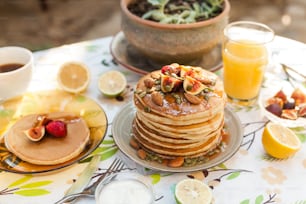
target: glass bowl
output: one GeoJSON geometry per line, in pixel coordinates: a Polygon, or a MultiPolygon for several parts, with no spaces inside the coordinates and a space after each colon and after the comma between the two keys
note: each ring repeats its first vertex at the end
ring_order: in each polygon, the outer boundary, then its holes
{"type": "Polygon", "coordinates": [[[121,173],[113,174],[105,178],[98,186],[95,192],[95,199],[97,204],[114,204],[112,203],[121,204],[125,204],[129,203],[138,204],[154,204],[154,195],[152,186],[150,183],[150,179],[137,173],[125,172],[121,173]]]}

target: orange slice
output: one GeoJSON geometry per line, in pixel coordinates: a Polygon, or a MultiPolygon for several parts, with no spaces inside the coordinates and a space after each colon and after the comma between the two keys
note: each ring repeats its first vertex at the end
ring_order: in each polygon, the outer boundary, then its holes
{"type": "Polygon", "coordinates": [[[79,93],[85,91],[88,86],[89,82],[90,75],[87,66],[79,62],[67,62],[62,65],[59,70],[57,76],[57,80],[60,87],[64,90],[71,93],[79,93]]]}
{"type": "Polygon", "coordinates": [[[279,124],[272,123],[268,123],[265,128],[262,135],[262,143],[264,148],[268,154],[276,158],[282,159],[287,158],[294,155],[301,147],[301,142],[294,132],[288,128],[279,124]]]}

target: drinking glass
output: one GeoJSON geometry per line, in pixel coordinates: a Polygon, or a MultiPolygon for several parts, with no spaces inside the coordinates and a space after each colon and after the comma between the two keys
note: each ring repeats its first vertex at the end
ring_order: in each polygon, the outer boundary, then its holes
{"type": "Polygon", "coordinates": [[[224,70],[223,77],[225,91],[230,102],[242,105],[253,105],[259,94],[260,89],[265,69],[268,64],[269,57],[266,45],[274,39],[274,33],[272,29],[265,25],[260,23],[247,21],[237,21],[239,22],[234,22],[227,25],[224,30],[224,35],[222,47],[222,55],[224,70]]]}

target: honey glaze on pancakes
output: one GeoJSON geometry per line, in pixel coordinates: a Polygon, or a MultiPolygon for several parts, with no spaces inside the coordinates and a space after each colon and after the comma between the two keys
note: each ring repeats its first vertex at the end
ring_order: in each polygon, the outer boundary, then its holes
{"type": "Polygon", "coordinates": [[[44,114],[48,119],[55,120],[63,120],[66,124],[67,132],[67,136],[58,138],[47,134],[40,140],[36,142],[32,141],[25,135],[25,131],[33,127],[33,124],[37,123],[37,118],[41,115],[35,114],[24,116],[13,125],[5,136],[5,144],[9,151],[13,153],[18,157],[24,161],[34,164],[41,165],[53,165],[62,163],[67,161],[79,155],[83,151],[89,140],[90,133],[87,125],[85,121],[80,117],[70,113],[58,112],[54,113],[44,114]]]}

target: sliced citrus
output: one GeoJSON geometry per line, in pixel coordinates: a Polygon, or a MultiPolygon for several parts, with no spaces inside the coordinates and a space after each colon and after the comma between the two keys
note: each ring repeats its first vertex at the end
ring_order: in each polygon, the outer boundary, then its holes
{"type": "Polygon", "coordinates": [[[87,66],[79,62],[67,62],[62,65],[59,70],[57,76],[57,80],[60,87],[64,90],[68,92],[75,93],[77,93],[85,91],[89,83],[89,79],[90,75],[87,66]]]}
{"type": "Polygon", "coordinates": [[[265,128],[262,135],[262,143],[264,148],[268,154],[276,158],[282,159],[287,158],[293,155],[300,149],[301,145],[301,143],[299,139],[292,130],[279,124],[272,123],[268,123],[265,128]]]}
{"type": "Polygon", "coordinates": [[[177,184],[175,188],[175,197],[178,204],[211,204],[212,200],[212,192],[210,188],[205,183],[195,179],[184,179],[177,184]]]}
{"type": "Polygon", "coordinates": [[[127,83],[127,81],[125,77],[121,72],[114,70],[110,71],[108,71],[102,74],[99,78],[98,87],[99,85],[99,90],[105,95],[109,97],[114,97],[119,95],[125,90],[127,83]]]}

